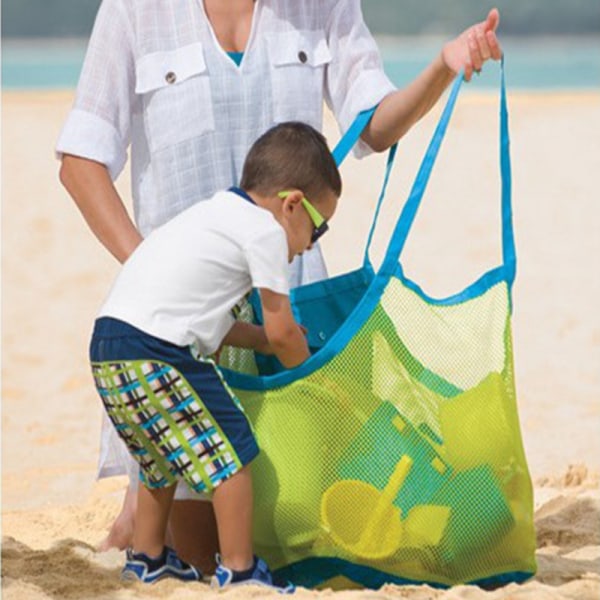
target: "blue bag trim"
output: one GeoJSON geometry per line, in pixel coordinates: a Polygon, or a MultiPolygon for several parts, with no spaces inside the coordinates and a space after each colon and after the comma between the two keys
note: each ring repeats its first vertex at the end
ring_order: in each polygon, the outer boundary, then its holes
{"type": "MultiPolygon", "coordinates": [[[[280,579],[286,580],[298,585],[309,588],[313,588],[335,577],[342,576],[366,588],[377,589],[386,584],[407,585],[422,585],[420,581],[403,578],[369,567],[350,562],[340,558],[320,557],[312,557],[287,566],[274,571],[274,576],[280,579]]],[[[427,582],[432,588],[445,588],[449,586],[427,582]]]]}
{"type": "MultiPolygon", "coordinates": [[[[325,346],[299,366],[271,375],[258,376],[241,373],[220,367],[229,385],[238,389],[260,391],[282,387],[309,375],[331,360],[346,347],[356,333],[370,317],[380,301],[384,290],[391,277],[382,277],[377,273],[362,299],[344,323],[330,339],[325,346]]],[[[492,287],[500,283],[508,283],[505,277],[505,270],[501,267],[489,271],[462,291],[450,297],[437,299],[426,295],[416,283],[405,277],[400,264],[396,263],[395,272],[391,275],[397,278],[410,289],[426,300],[430,304],[449,306],[454,305],[479,297],[492,287]]],[[[370,267],[335,278],[339,280],[349,275],[356,276],[360,272],[364,278],[370,275],[370,267]]]]}
{"type": "MultiPolygon", "coordinates": [[[[356,564],[340,558],[322,557],[311,557],[275,570],[274,574],[277,578],[290,581],[296,585],[312,588],[322,584],[335,577],[342,576],[366,588],[377,589],[386,584],[407,585],[422,585],[423,581],[403,578],[374,568],[356,564]]],[[[523,583],[536,574],[531,572],[514,571],[500,574],[491,577],[468,582],[467,584],[488,588],[502,586],[511,583],[523,583]]],[[[439,589],[448,589],[449,585],[427,581],[428,586],[439,589]]]]}
{"type": "Polygon", "coordinates": [[[443,298],[435,298],[429,295],[416,283],[405,276],[401,264],[398,264],[394,274],[405,286],[413,291],[430,304],[445,306],[456,305],[478,297],[482,295],[499,283],[505,283],[509,285],[506,275],[506,271],[503,266],[498,267],[487,272],[475,281],[459,292],[451,296],[443,298]]]}
{"type": "MultiPolygon", "coordinates": [[[[512,227],[510,169],[508,126],[504,73],[504,59],[501,64],[501,102],[500,145],[501,161],[503,230],[502,235],[504,264],[488,271],[477,280],[459,293],[440,299],[434,299],[426,295],[418,285],[404,276],[399,260],[404,245],[415,217],[456,101],[463,78],[462,73],[457,76],[446,105],[418,173],[413,187],[394,230],[382,264],[363,297],[325,346],[299,366],[273,375],[257,376],[244,374],[221,368],[228,384],[237,389],[259,391],[285,386],[309,375],[323,366],[341,352],[370,316],[380,301],[383,292],[391,277],[396,276],[426,301],[440,305],[451,305],[464,302],[481,295],[494,285],[502,281],[507,282],[510,306],[511,300],[511,287],[516,273],[516,260],[512,227]]],[[[372,276],[372,267],[368,264],[359,269],[366,276],[372,276]]],[[[354,271],[334,279],[341,283],[345,277],[356,276],[354,271]]],[[[324,282],[316,282],[310,286],[320,287],[324,282]]]]}

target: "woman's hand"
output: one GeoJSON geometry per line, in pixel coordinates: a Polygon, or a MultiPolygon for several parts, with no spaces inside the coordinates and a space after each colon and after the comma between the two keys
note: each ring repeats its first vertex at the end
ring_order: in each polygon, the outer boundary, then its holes
{"type": "Polygon", "coordinates": [[[447,67],[456,73],[464,68],[464,80],[470,81],[474,71],[478,73],[481,69],[484,62],[491,58],[498,61],[501,57],[502,53],[496,34],[500,18],[498,10],[494,8],[489,13],[485,21],[476,24],[470,27],[454,39],[444,45],[442,52],[442,59],[447,67]]]}
{"type": "Polygon", "coordinates": [[[433,107],[457,73],[464,69],[464,79],[470,81],[473,71],[479,71],[484,62],[491,58],[498,60],[503,55],[495,33],[500,19],[498,10],[494,8],[489,13],[486,20],[471,27],[454,39],[446,43],[435,59],[408,85],[386,96],[379,105],[373,117],[363,132],[362,138],[376,153],[385,150],[395,143],[420,119],[433,107]]]}

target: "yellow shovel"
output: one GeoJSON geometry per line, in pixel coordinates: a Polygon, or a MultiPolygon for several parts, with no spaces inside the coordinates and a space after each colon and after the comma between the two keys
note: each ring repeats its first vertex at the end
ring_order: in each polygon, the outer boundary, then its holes
{"type": "Polygon", "coordinates": [[[385,488],[381,491],[371,485],[359,480],[341,480],[332,485],[323,495],[321,507],[321,517],[323,525],[336,545],[359,558],[371,560],[381,560],[393,555],[402,543],[403,526],[401,520],[401,510],[392,504],[412,467],[413,461],[408,455],[404,455],[396,466],[385,488]]]}

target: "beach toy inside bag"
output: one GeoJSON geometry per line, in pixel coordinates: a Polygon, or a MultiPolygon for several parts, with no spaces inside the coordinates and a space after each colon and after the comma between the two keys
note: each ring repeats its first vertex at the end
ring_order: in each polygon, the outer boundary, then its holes
{"type": "Polygon", "coordinates": [[[439,438],[430,439],[416,430],[390,402],[380,402],[379,406],[372,414],[343,453],[337,471],[340,480],[330,487],[323,496],[321,508],[322,528],[330,536],[332,544],[347,552],[369,560],[383,560],[402,548],[431,546],[439,543],[449,518],[449,507],[432,503],[432,497],[450,478],[452,471],[435,449],[439,438]],[[378,543],[379,549],[373,548],[378,543]]]}
{"type": "Polygon", "coordinates": [[[401,511],[393,505],[393,501],[406,478],[412,465],[412,459],[404,455],[398,463],[385,488],[381,491],[375,487],[359,480],[342,480],[337,482],[326,491],[322,498],[321,515],[323,529],[331,536],[335,544],[348,553],[356,557],[374,560],[385,558],[395,553],[401,543],[402,536],[401,511]]]}
{"type": "Polygon", "coordinates": [[[324,493],[321,504],[321,524],[324,534],[319,547],[324,551],[371,562],[384,562],[396,554],[399,561],[408,549],[413,551],[413,557],[423,561],[424,570],[433,562],[452,569],[471,556],[494,546],[514,525],[512,511],[491,465],[511,463],[504,453],[507,446],[500,431],[491,439],[485,438],[477,428],[477,421],[487,423],[481,413],[488,406],[496,423],[499,418],[494,412],[499,380],[499,374],[492,374],[475,387],[452,398],[440,399],[442,431],[447,432],[454,451],[448,452],[442,439],[423,423],[416,427],[389,401],[382,401],[342,454],[338,470],[339,480],[324,493]],[[475,418],[453,419],[466,410],[475,418]],[[450,463],[448,455],[456,460],[450,463]]]}

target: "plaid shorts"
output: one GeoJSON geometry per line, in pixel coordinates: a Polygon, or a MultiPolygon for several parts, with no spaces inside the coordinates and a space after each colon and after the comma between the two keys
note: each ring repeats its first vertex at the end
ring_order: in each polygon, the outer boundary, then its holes
{"type": "Polygon", "coordinates": [[[140,479],[146,487],[154,488],[172,485],[182,478],[195,492],[209,492],[255,458],[259,450],[249,422],[239,402],[227,385],[213,361],[205,358],[194,359],[189,347],[181,347],[149,335],[119,320],[103,317],[96,321],[90,348],[90,358],[95,385],[109,417],[117,432],[140,467],[140,479]]]}

